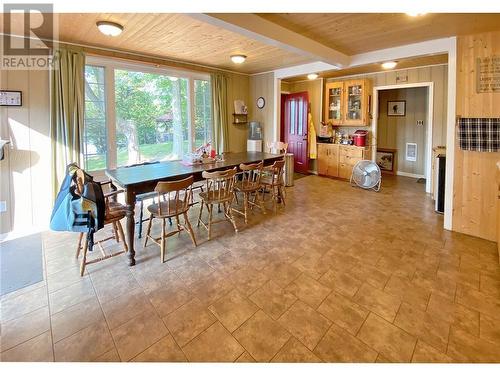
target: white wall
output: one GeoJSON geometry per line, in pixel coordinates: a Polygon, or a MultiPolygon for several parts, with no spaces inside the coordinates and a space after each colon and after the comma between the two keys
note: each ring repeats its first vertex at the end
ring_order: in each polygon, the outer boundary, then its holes
{"type": "Polygon", "coordinates": [[[49,87],[49,71],[0,71],[0,89],[18,90],[22,91],[23,107],[0,107],[0,137],[11,141],[7,148],[4,160],[0,161],[0,200],[7,202],[7,212],[0,213],[0,233],[27,231],[31,228],[48,228],[52,202],[50,150],[49,87]]]}

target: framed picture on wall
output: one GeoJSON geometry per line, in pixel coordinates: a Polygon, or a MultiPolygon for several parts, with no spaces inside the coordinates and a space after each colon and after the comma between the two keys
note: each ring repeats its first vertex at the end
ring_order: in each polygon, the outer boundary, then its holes
{"type": "Polygon", "coordinates": [[[402,100],[398,101],[388,101],[387,104],[387,112],[388,116],[395,116],[404,117],[406,114],[406,102],[405,100],[402,100]]]}
{"type": "Polygon", "coordinates": [[[376,157],[376,163],[380,166],[381,171],[393,174],[395,171],[396,165],[395,167],[396,162],[395,155],[397,150],[393,149],[377,148],[376,157]]]}
{"type": "Polygon", "coordinates": [[[15,107],[22,106],[22,92],[20,91],[4,90],[0,90],[0,106],[13,106],[15,107]]]}

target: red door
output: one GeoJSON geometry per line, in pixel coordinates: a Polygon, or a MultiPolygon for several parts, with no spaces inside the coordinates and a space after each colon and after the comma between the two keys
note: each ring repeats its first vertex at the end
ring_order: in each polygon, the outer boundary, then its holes
{"type": "Polygon", "coordinates": [[[294,166],[295,172],[306,174],[308,173],[308,120],[308,92],[302,92],[284,95],[284,139],[287,144],[288,142],[288,152],[293,153],[294,155],[294,166]]]}

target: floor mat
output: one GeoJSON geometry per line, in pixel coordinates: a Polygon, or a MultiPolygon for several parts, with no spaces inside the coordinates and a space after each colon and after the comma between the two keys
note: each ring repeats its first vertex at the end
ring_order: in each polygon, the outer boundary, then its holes
{"type": "Polygon", "coordinates": [[[35,234],[0,243],[0,295],[4,295],[28,286],[43,281],[42,241],[40,233],[35,234]]]}

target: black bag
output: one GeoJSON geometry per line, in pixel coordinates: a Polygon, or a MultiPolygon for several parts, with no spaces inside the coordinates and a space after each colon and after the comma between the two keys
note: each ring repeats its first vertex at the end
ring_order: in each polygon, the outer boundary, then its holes
{"type": "Polygon", "coordinates": [[[58,231],[88,232],[91,228],[94,232],[104,227],[105,209],[105,200],[101,185],[93,180],[93,177],[80,169],[76,163],[72,163],[67,166],[66,171],[66,177],[62,183],[54,205],[50,221],[50,230],[58,231]],[[83,172],[84,178],[82,195],[76,193],[77,180],[76,172],[80,170],[83,172]]]}

